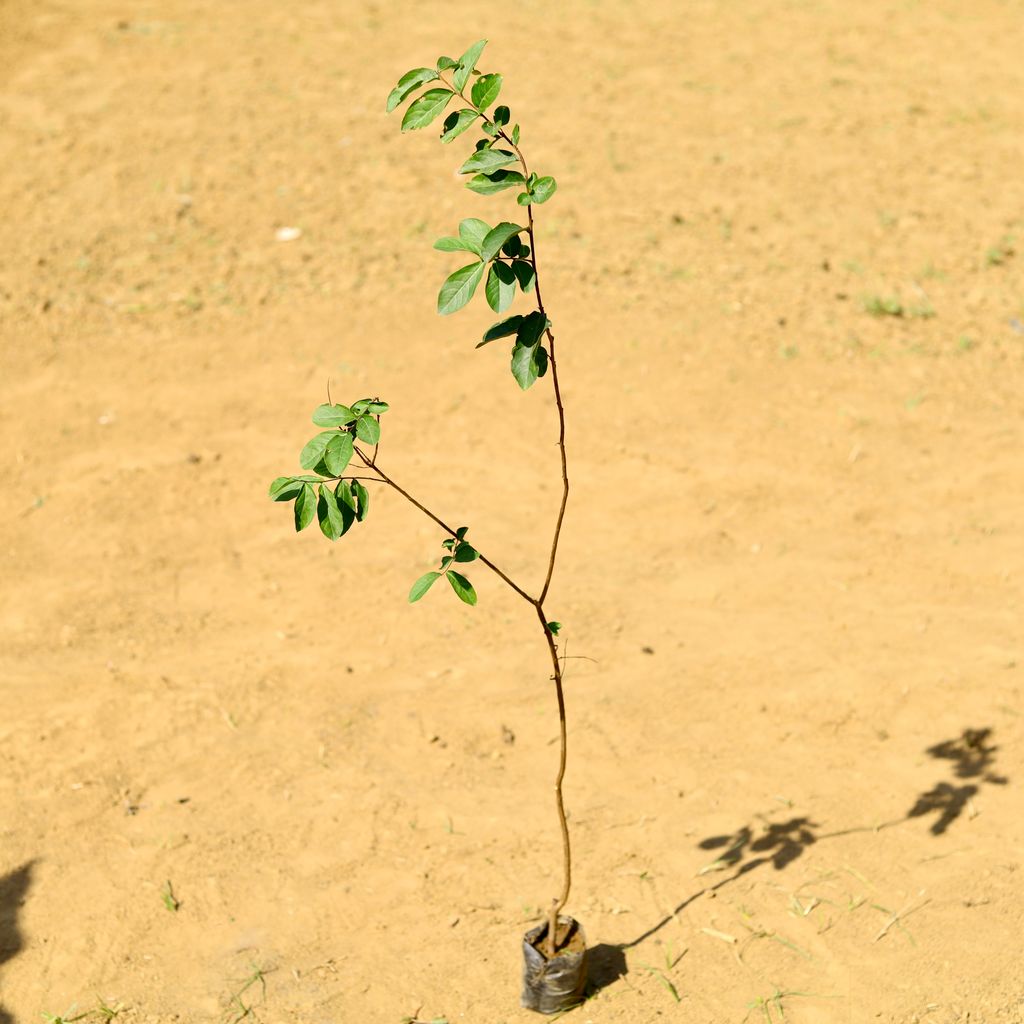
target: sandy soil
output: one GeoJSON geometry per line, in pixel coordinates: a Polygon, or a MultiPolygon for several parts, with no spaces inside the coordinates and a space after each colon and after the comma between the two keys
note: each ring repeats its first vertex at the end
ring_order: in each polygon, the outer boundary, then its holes
{"type": "Polygon", "coordinates": [[[268,480],[293,468],[328,378],[340,399],[380,393],[391,403],[381,462],[404,486],[471,530],[479,548],[534,586],[558,497],[550,389],[519,393],[497,348],[473,351],[487,309],[437,318],[435,290],[454,262],[429,246],[464,216],[511,217],[515,200],[471,195],[451,175],[459,155],[385,117],[382,101],[399,73],[484,36],[535,166],[559,177],[560,193],[537,213],[545,297],[558,330],[574,490],[550,608],[566,626],[571,759],[566,788],[577,858],[571,905],[595,949],[591,999],[571,1017],[582,1024],[752,1021],[1012,1024],[1024,1020],[1022,718],[1024,280],[1021,275],[1024,6],[1019,0],[600,2],[469,4],[8,0],[0,5],[0,469],[0,1022],[22,1024],[119,1005],[125,1023],[216,1021],[396,1023],[406,1016],[498,1024],[537,1019],[518,1007],[519,938],[558,888],[558,839],[550,793],[558,731],[545,651],[528,608],[480,568],[476,610],[440,592],[411,607],[404,595],[438,550],[439,531],[397,496],[379,493],[369,524],[332,547],[314,529],[295,538],[286,507],[265,500],[268,480]]]}

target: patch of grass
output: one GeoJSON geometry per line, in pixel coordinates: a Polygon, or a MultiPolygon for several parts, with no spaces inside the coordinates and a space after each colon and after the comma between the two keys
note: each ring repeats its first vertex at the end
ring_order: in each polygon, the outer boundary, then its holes
{"type": "Polygon", "coordinates": [[[804,997],[811,996],[811,993],[789,990],[782,990],[776,987],[770,996],[758,996],[747,1003],[748,1012],[744,1019],[745,1022],[755,1010],[760,1011],[766,1024],[773,1024],[777,1021],[785,1021],[785,1013],[782,1000],[794,997],[804,997]]]}
{"type": "Polygon", "coordinates": [[[96,1018],[102,1021],[113,1021],[124,1008],[121,1003],[111,1006],[101,997],[97,996],[97,1007],[76,1014],[76,1006],[72,1007],[62,1015],[43,1012],[41,1015],[46,1024],[67,1024],[92,1018],[96,1018]]]}
{"type": "Polygon", "coordinates": [[[863,299],[863,307],[866,312],[876,317],[913,318],[927,319],[936,316],[936,311],[930,302],[926,300],[915,305],[905,304],[899,296],[892,295],[888,296],[875,294],[867,296],[863,299]]]}
{"type": "Polygon", "coordinates": [[[161,890],[160,893],[163,904],[166,909],[171,912],[177,912],[181,904],[174,894],[171,882],[167,880],[161,890]]]}
{"type": "Polygon", "coordinates": [[[985,262],[986,266],[991,267],[1003,266],[1015,256],[1014,239],[1010,236],[1005,236],[999,243],[991,247],[986,251],[985,258],[985,262]]]}
{"type": "Polygon", "coordinates": [[[249,964],[253,971],[242,982],[240,987],[230,998],[225,1011],[225,1019],[230,1015],[230,1024],[237,1024],[250,1016],[255,1017],[254,1006],[256,1005],[250,1001],[247,1005],[243,998],[248,991],[258,984],[260,988],[260,1002],[266,1002],[266,976],[271,970],[267,968],[260,968],[253,964],[249,964]]]}

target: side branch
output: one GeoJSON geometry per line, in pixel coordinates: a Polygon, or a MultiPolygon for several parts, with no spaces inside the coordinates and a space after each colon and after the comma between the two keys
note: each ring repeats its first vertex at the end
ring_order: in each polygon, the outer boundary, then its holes
{"type": "MultiPolygon", "coordinates": [[[[457,530],[446,523],[387,475],[375,463],[368,459],[360,449],[356,448],[356,452],[365,465],[378,475],[380,480],[392,488],[433,521],[452,537],[457,537],[457,530]]],[[[480,553],[479,560],[494,572],[514,591],[531,605],[537,606],[538,602],[527,593],[504,572],[485,556],[480,553]]]]}

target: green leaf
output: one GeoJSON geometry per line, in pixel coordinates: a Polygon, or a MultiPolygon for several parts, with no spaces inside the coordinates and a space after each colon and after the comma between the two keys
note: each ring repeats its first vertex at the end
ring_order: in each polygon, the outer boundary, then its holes
{"type": "Polygon", "coordinates": [[[533,203],[541,204],[547,201],[555,192],[557,188],[557,184],[554,178],[550,176],[545,176],[537,179],[532,188],[533,203]]]}
{"type": "Polygon", "coordinates": [[[546,350],[540,344],[528,347],[517,344],[513,350],[511,364],[512,373],[522,390],[528,389],[537,379],[545,374],[547,367],[548,359],[546,350]]]}
{"type": "Polygon", "coordinates": [[[345,531],[346,527],[344,517],[336,498],[329,488],[321,485],[319,489],[319,496],[317,504],[317,514],[320,527],[324,535],[331,541],[337,540],[345,531]]]}
{"type": "Polygon", "coordinates": [[[502,253],[511,258],[515,258],[523,252],[524,245],[518,233],[508,239],[502,246],[502,253]]]}
{"type": "Polygon", "coordinates": [[[374,419],[372,415],[368,414],[360,417],[356,422],[356,434],[358,438],[368,444],[374,445],[378,444],[381,432],[379,423],[374,419]]]}
{"type": "Polygon", "coordinates": [[[519,124],[515,124],[513,128],[510,136],[513,144],[518,145],[520,137],[520,128],[519,124]]]}
{"type": "Polygon", "coordinates": [[[457,270],[446,279],[439,292],[437,305],[438,311],[441,315],[449,315],[464,307],[472,298],[484,272],[485,264],[480,261],[457,270]]]}
{"type": "Polygon", "coordinates": [[[301,481],[292,477],[284,476],[276,478],[270,486],[269,491],[269,497],[276,502],[290,500],[294,499],[301,490],[303,485],[301,481]]]}
{"type": "Polygon", "coordinates": [[[432,123],[435,119],[444,109],[454,94],[451,90],[436,88],[429,90],[412,103],[406,112],[402,122],[401,129],[403,133],[412,130],[422,129],[432,123]]]}
{"type": "Polygon", "coordinates": [[[502,84],[502,75],[494,73],[481,75],[473,85],[471,92],[471,99],[474,105],[483,112],[497,100],[502,84]]]}
{"type": "Polygon", "coordinates": [[[298,494],[295,500],[294,511],[295,528],[296,532],[300,532],[312,522],[315,512],[317,501],[312,485],[304,482],[302,489],[298,494]]]}
{"type": "Polygon", "coordinates": [[[550,634],[557,636],[562,628],[562,624],[556,621],[552,621],[545,624],[550,634]]]}
{"type": "Polygon", "coordinates": [[[503,150],[488,148],[482,148],[473,153],[460,168],[458,173],[463,174],[488,173],[495,171],[510,164],[516,163],[518,159],[513,153],[503,150]]]}
{"type": "Polygon", "coordinates": [[[500,170],[487,174],[478,174],[469,179],[466,183],[467,188],[481,195],[492,195],[510,188],[523,184],[524,178],[519,172],[504,170],[500,170]]]}
{"type": "Polygon", "coordinates": [[[517,330],[516,344],[528,348],[534,346],[541,338],[547,325],[547,318],[537,310],[524,317],[517,330]]]}
{"type": "Polygon", "coordinates": [[[323,454],[323,461],[331,476],[339,476],[349,464],[353,454],[353,439],[350,433],[335,433],[328,443],[323,454]]]}
{"type": "Polygon", "coordinates": [[[491,229],[487,223],[477,218],[468,218],[461,221],[459,227],[459,239],[471,246],[471,251],[479,255],[482,242],[491,229]]]}
{"type": "Polygon", "coordinates": [[[448,570],[445,574],[455,593],[463,602],[471,606],[477,604],[477,595],[471,583],[463,576],[453,570],[448,570]]]}
{"type": "Polygon", "coordinates": [[[436,62],[436,66],[439,73],[454,67],[458,67],[458,62],[447,56],[440,56],[436,62]]]}
{"type": "Polygon", "coordinates": [[[461,239],[450,236],[446,236],[436,240],[433,244],[433,248],[437,250],[449,252],[454,251],[469,251],[479,256],[478,250],[472,245],[461,239]]]}
{"type": "Polygon", "coordinates": [[[357,519],[361,522],[367,518],[369,506],[369,494],[366,488],[358,481],[352,479],[351,484],[351,492],[358,505],[357,519]]]}
{"type": "Polygon", "coordinates": [[[442,558],[439,565],[439,571],[443,572],[448,569],[454,560],[454,557],[449,555],[442,558]]]}
{"type": "Polygon", "coordinates": [[[340,508],[346,509],[353,514],[353,519],[357,508],[357,500],[353,494],[352,485],[352,481],[348,479],[340,480],[334,492],[340,508]]]}
{"type": "Polygon", "coordinates": [[[504,312],[512,303],[514,299],[516,283],[516,278],[510,266],[499,261],[495,261],[490,266],[485,287],[485,296],[490,307],[497,313],[504,312]]]}
{"type": "Polygon", "coordinates": [[[315,425],[326,427],[334,427],[343,426],[351,422],[355,417],[353,411],[344,405],[336,404],[322,404],[313,412],[312,421],[315,425]]]}
{"type": "Polygon", "coordinates": [[[418,68],[408,72],[400,78],[396,87],[392,90],[387,99],[386,109],[389,114],[399,105],[417,88],[426,82],[435,80],[439,77],[437,71],[427,68],[418,68]]]}
{"type": "Polygon", "coordinates": [[[449,537],[442,542],[442,547],[447,550],[451,551],[454,545],[455,541],[449,537]]]}
{"type": "Polygon", "coordinates": [[[453,79],[456,89],[463,90],[488,40],[480,40],[470,46],[467,50],[459,59],[458,66],[453,74],[453,79]]]}
{"type": "Polygon", "coordinates": [[[358,416],[367,413],[380,414],[388,411],[389,405],[385,402],[375,399],[365,398],[353,403],[351,407],[354,416],[358,416]]]}
{"type": "Polygon", "coordinates": [[[493,121],[502,127],[508,124],[510,117],[510,111],[508,107],[503,105],[496,108],[492,115],[493,121]]]}
{"type": "Polygon", "coordinates": [[[500,126],[490,121],[485,121],[481,127],[484,133],[489,136],[494,137],[498,136],[500,130],[500,126]]]}
{"type": "Polygon", "coordinates": [[[307,443],[300,454],[299,460],[302,467],[306,469],[313,469],[323,456],[329,442],[333,439],[341,436],[338,431],[322,431],[307,443]]]}
{"type": "Polygon", "coordinates": [[[448,144],[467,130],[480,115],[475,111],[468,108],[464,108],[458,111],[454,111],[445,119],[440,140],[444,144],[448,144]]]}
{"type": "Polygon", "coordinates": [[[520,315],[514,315],[493,325],[485,331],[481,342],[477,344],[477,348],[497,339],[517,334],[520,325],[524,318],[520,315]]]}
{"type": "Polygon", "coordinates": [[[501,222],[489,231],[481,244],[480,253],[481,257],[485,262],[491,260],[499,251],[508,239],[527,229],[519,225],[509,222],[501,222]]]}
{"type": "Polygon", "coordinates": [[[420,577],[413,585],[409,594],[409,602],[414,603],[422,598],[441,574],[438,572],[431,571],[420,577]]]}
{"type": "Polygon", "coordinates": [[[522,259],[515,259],[512,264],[512,269],[523,292],[527,292],[531,291],[534,285],[535,272],[531,264],[522,259]]]}
{"type": "Polygon", "coordinates": [[[462,526],[457,528],[455,536],[458,541],[462,541],[467,533],[469,528],[466,526],[462,526]]]}
{"type": "Polygon", "coordinates": [[[455,561],[459,563],[471,562],[479,558],[479,552],[467,542],[463,541],[458,546],[455,551],[455,561]]]}
{"type": "Polygon", "coordinates": [[[531,205],[532,200],[529,192],[522,192],[517,197],[518,204],[525,207],[531,205]]]}

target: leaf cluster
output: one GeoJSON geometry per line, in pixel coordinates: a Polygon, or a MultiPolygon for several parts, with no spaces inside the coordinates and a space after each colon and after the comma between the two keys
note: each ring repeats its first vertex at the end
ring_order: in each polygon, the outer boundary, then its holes
{"type": "Polygon", "coordinates": [[[473,154],[460,168],[460,173],[472,175],[466,187],[486,196],[517,186],[522,189],[517,198],[520,205],[542,204],[552,197],[558,186],[553,177],[527,173],[525,164],[520,172],[508,167],[523,160],[518,151],[520,128],[516,123],[510,129],[511,113],[507,105],[494,106],[501,92],[503,77],[496,73],[481,73],[476,67],[487,40],[474,42],[458,60],[443,56],[438,58],[434,68],[414,68],[402,76],[387,98],[386,109],[390,113],[424,86],[432,86],[410,103],[402,119],[402,132],[425,128],[436,120],[456,96],[467,104],[449,113],[443,123],[440,135],[441,143],[449,144],[475,125],[482,133],[473,154]],[[495,147],[500,140],[510,145],[515,152],[495,147]],[[473,82],[468,98],[464,91],[472,78],[473,82]],[[451,82],[444,77],[447,72],[451,73],[451,82]]]}
{"type": "Polygon", "coordinates": [[[333,541],[344,535],[354,523],[365,521],[369,508],[369,494],[359,479],[342,477],[356,450],[355,443],[357,439],[376,448],[380,439],[380,415],[388,410],[388,404],[377,399],[361,399],[350,406],[338,404],[321,404],[312,415],[314,425],[331,428],[321,431],[304,446],[299,457],[300,465],[314,474],[283,476],[274,480],[269,489],[269,497],[275,501],[292,501],[296,532],[305,529],[316,517],[324,536],[333,541]]]}
{"type": "Polygon", "coordinates": [[[453,538],[448,538],[441,543],[445,553],[441,558],[437,571],[430,571],[416,580],[409,593],[409,602],[414,603],[422,598],[442,575],[446,577],[454,593],[466,604],[473,605],[477,604],[477,595],[470,581],[464,576],[449,567],[454,563],[465,563],[474,561],[480,557],[479,552],[464,540],[468,527],[459,527],[453,538]]]}

